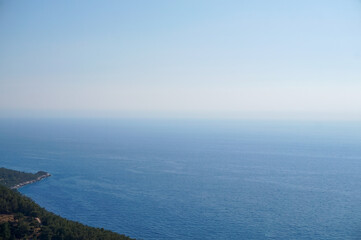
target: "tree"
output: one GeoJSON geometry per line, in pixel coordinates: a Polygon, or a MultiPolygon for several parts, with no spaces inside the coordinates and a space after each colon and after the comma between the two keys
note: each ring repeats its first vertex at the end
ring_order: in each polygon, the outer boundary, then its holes
{"type": "Polygon", "coordinates": [[[0,237],[1,237],[6,240],[9,239],[10,239],[11,235],[10,226],[8,222],[6,222],[0,225],[0,237]]]}

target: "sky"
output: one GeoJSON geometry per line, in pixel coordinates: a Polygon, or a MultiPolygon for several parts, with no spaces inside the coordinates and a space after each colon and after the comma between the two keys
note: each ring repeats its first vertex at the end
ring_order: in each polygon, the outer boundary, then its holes
{"type": "Polygon", "coordinates": [[[361,0],[151,0],[101,0],[26,1],[0,0],[0,117],[161,117],[267,119],[328,119],[361,120],[361,0]]]}

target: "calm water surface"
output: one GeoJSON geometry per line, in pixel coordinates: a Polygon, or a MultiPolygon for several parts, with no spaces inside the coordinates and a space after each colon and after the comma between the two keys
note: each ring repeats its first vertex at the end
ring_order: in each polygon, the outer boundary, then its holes
{"type": "Polygon", "coordinates": [[[41,182],[24,187],[21,191],[47,209],[64,217],[90,225],[105,228],[141,239],[361,239],[361,123],[307,123],[222,121],[140,120],[0,120],[0,165],[14,169],[34,172],[40,170],[49,171],[53,176],[41,182]]]}

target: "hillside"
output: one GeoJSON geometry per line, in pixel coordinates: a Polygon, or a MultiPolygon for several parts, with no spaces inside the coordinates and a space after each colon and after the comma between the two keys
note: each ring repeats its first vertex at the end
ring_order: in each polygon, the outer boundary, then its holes
{"type": "MultiPolygon", "coordinates": [[[[8,187],[7,186],[15,186],[25,179],[30,180],[24,176],[40,176],[36,174],[30,175],[24,173],[18,172],[18,176],[13,170],[7,171],[9,169],[1,169],[1,173],[7,172],[12,174],[8,175],[1,175],[2,178],[0,186],[0,240],[13,239],[23,239],[66,240],[130,240],[131,238],[113,232],[98,228],[89,227],[77,222],[72,221],[65,219],[50,212],[41,207],[29,198],[20,194],[17,190],[13,190],[8,187]],[[7,179],[6,176],[7,176],[11,179],[7,179]],[[7,187],[3,185],[6,183],[7,187]]],[[[39,172],[41,177],[41,175],[45,172],[39,172]]]]}
{"type": "Polygon", "coordinates": [[[0,168],[0,184],[10,188],[18,188],[25,185],[38,181],[42,180],[42,179],[50,176],[50,174],[46,172],[40,171],[34,174],[32,173],[27,173],[13,170],[4,168],[0,168]]]}

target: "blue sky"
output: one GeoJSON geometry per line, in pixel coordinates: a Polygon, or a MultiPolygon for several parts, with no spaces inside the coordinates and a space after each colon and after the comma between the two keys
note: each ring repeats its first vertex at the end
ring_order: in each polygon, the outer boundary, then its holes
{"type": "Polygon", "coordinates": [[[295,0],[201,1],[180,0],[94,1],[9,1],[0,1],[0,116],[69,116],[172,117],[209,117],[279,119],[361,119],[361,1],[357,0],[295,0]]]}

